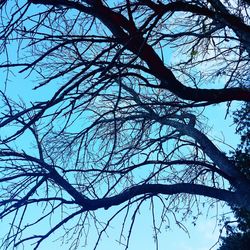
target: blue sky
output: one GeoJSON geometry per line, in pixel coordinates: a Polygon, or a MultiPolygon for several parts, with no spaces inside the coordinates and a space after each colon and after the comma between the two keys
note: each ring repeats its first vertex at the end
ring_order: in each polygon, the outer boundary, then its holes
{"type": "MultiPolygon", "coordinates": [[[[189,234],[186,233],[177,226],[172,218],[171,220],[171,228],[165,231],[164,228],[159,236],[159,250],[164,250],[168,249],[175,250],[208,250],[218,239],[220,228],[216,225],[218,224],[216,207],[207,214],[207,208],[204,208],[204,214],[199,219],[196,226],[192,225],[192,221],[190,218],[184,223],[189,231],[189,234]]],[[[53,85],[49,88],[42,88],[32,92],[32,88],[35,84],[33,76],[26,78],[26,74],[19,74],[15,71],[15,75],[11,76],[10,81],[7,86],[6,93],[16,100],[21,97],[26,103],[38,100],[47,100],[53,92],[53,85]]],[[[141,212],[141,216],[138,217],[134,227],[130,243],[129,250],[136,250],[140,249],[149,250],[155,249],[153,237],[151,213],[145,205],[141,212]]],[[[225,104],[221,104],[216,107],[208,107],[206,113],[208,117],[208,124],[213,127],[209,134],[214,137],[223,139],[224,135],[226,140],[230,145],[236,146],[238,142],[238,137],[234,132],[234,128],[230,119],[226,123],[224,119],[225,113],[225,104]]],[[[117,243],[120,227],[122,222],[121,218],[112,223],[111,228],[108,232],[108,235],[103,237],[99,249],[119,250],[124,248],[117,243]]],[[[60,241],[54,242],[52,241],[61,235],[55,235],[47,242],[41,245],[41,250],[54,249],[66,250],[70,248],[66,245],[61,246],[60,241]]],[[[88,244],[85,250],[91,250],[91,247],[96,238],[94,230],[90,232],[88,239],[88,244]]],[[[4,83],[4,73],[0,71],[1,78],[0,81],[0,87],[2,91],[5,88],[4,83]]],[[[7,231],[6,222],[1,222],[1,229],[0,234],[4,234],[7,231]]],[[[226,152],[230,149],[218,142],[218,146],[226,152]]],[[[108,212],[105,210],[97,211],[101,215],[108,212]]],[[[40,230],[42,231],[48,228],[45,223],[40,230]]],[[[32,247],[25,246],[24,250],[30,250],[32,247]]],[[[23,142],[23,145],[27,143],[28,138],[26,137],[23,142]]],[[[37,214],[38,210],[34,209],[32,213],[37,214]]],[[[224,211],[228,211],[226,207],[224,211]]]]}
{"type": "MultiPolygon", "coordinates": [[[[207,208],[204,208],[204,213],[197,222],[196,226],[193,225],[190,217],[184,224],[190,233],[188,234],[178,227],[172,219],[171,222],[171,228],[165,231],[164,228],[159,236],[159,250],[167,249],[176,250],[207,250],[215,244],[218,239],[220,227],[218,227],[217,212],[216,208],[209,210],[211,211],[207,214],[207,208]]],[[[144,208],[138,217],[134,227],[129,247],[129,250],[143,249],[148,250],[155,249],[153,237],[151,213],[147,208],[144,208]]],[[[221,139],[225,138],[228,143],[235,146],[237,145],[238,136],[234,132],[234,126],[231,126],[233,120],[229,119],[225,124],[224,115],[225,117],[225,104],[221,104],[216,107],[211,107],[207,108],[208,123],[213,127],[209,134],[221,139]]],[[[43,97],[48,97],[47,93],[52,93],[48,89],[44,92],[40,90],[34,91],[31,88],[34,84],[31,79],[26,79],[17,73],[16,77],[10,77],[11,81],[7,86],[6,93],[10,96],[17,100],[20,97],[26,102],[34,101],[41,98],[41,93],[43,97]]],[[[108,232],[108,236],[103,236],[98,249],[104,249],[115,250],[124,249],[117,241],[119,235],[121,223],[121,219],[113,221],[111,229],[108,232]]],[[[67,245],[61,245],[60,241],[53,242],[53,240],[60,236],[58,233],[46,242],[41,245],[41,249],[58,249],[65,250],[69,249],[67,245]]],[[[85,250],[91,250],[93,242],[96,240],[96,234],[94,230],[90,232],[85,250]]],[[[5,233],[6,224],[2,221],[1,228],[1,232],[5,233]]],[[[228,152],[228,148],[223,144],[218,143],[219,147],[228,152]]],[[[47,225],[44,223],[43,228],[39,228],[43,231],[47,229],[47,225]]],[[[106,210],[100,210],[98,214],[107,213],[106,210]]],[[[26,245],[25,250],[33,249],[26,245]]],[[[34,209],[34,213],[38,212],[38,210],[34,209]]],[[[3,82],[1,82],[1,87],[3,87],[3,82]]]]}

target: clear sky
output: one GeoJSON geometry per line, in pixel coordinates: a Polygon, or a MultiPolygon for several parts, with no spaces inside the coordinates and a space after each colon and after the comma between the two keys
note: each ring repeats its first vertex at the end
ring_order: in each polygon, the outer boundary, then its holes
{"type": "MultiPolygon", "coordinates": [[[[186,233],[176,225],[172,218],[170,229],[160,231],[162,232],[159,236],[159,250],[171,249],[172,250],[207,250],[215,244],[218,239],[220,227],[218,227],[218,221],[216,217],[217,212],[216,208],[210,210],[207,216],[207,210],[205,207],[204,213],[197,222],[196,226],[193,225],[191,218],[184,223],[188,230],[189,234],[186,233]]],[[[141,210],[141,216],[138,217],[134,227],[129,247],[129,250],[134,250],[141,249],[148,250],[155,249],[155,246],[153,236],[151,214],[147,208],[141,210]]],[[[234,132],[234,127],[231,126],[232,122],[229,118],[226,124],[224,120],[225,104],[217,105],[217,108],[212,107],[207,109],[208,123],[213,126],[212,130],[209,134],[222,140],[224,136],[227,141],[230,138],[229,144],[236,146],[238,138],[234,132]],[[216,116],[213,115],[216,111],[216,116]]],[[[6,93],[10,96],[16,99],[21,98],[26,102],[34,101],[41,98],[48,97],[47,93],[40,90],[36,91],[32,91],[30,86],[34,84],[30,79],[23,78],[24,75],[16,75],[16,77],[10,77],[11,81],[7,86],[6,93]]],[[[108,236],[104,236],[98,249],[118,250],[125,248],[116,241],[119,237],[120,228],[122,221],[120,220],[116,220],[109,231],[108,236]]],[[[60,235],[56,235],[41,245],[41,250],[52,249],[58,249],[65,250],[69,249],[67,244],[61,246],[60,241],[52,242],[60,235]]],[[[96,238],[94,231],[88,235],[88,245],[83,249],[87,250],[91,250],[96,238]]],[[[2,222],[1,225],[1,233],[6,233],[6,223],[2,222]]],[[[228,148],[222,144],[217,144],[227,152],[228,148]]],[[[33,249],[26,245],[24,249],[26,250],[33,249]]],[[[46,230],[47,225],[45,224],[41,230],[46,230]]],[[[3,78],[1,78],[1,87],[3,87],[3,78]]],[[[107,213],[103,210],[97,213],[107,213]]],[[[36,214],[36,209],[32,212],[36,214]]],[[[47,89],[48,93],[52,92],[47,89]]]]}
{"type": "MultiPolygon", "coordinates": [[[[192,223],[192,219],[191,218],[184,223],[187,227],[189,234],[186,233],[176,225],[173,219],[171,219],[171,227],[167,230],[162,229],[162,232],[159,236],[159,250],[164,250],[168,249],[175,250],[207,250],[215,244],[218,239],[220,227],[218,226],[217,213],[216,207],[207,214],[207,208],[204,208],[204,214],[200,217],[195,226],[192,223]]],[[[34,79],[30,78],[25,78],[25,74],[19,74],[15,72],[16,75],[11,76],[10,81],[7,86],[6,94],[17,100],[20,97],[27,103],[38,100],[47,100],[53,91],[53,86],[50,88],[40,89],[36,91],[32,91],[30,86],[34,86],[34,79]]],[[[155,249],[153,237],[151,213],[145,206],[141,212],[141,216],[138,217],[135,224],[129,247],[128,250],[139,250],[137,249],[150,250],[155,249]]],[[[235,135],[234,128],[230,119],[225,123],[224,119],[225,113],[225,106],[223,104],[217,106],[217,108],[211,107],[207,109],[208,123],[213,127],[210,133],[213,136],[222,140],[224,136],[226,140],[230,145],[236,146],[238,142],[238,136],[235,135]]],[[[116,241],[118,237],[120,228],[122,222],[121,219],[113,222],[107,236],[104,235],[103,239],[100,243],[99,249],[104,250],[119,250],[125,248],[116,241]]],[[[53,239],[59,237],[59,235],[51,237],[53,238],[47,242],[41,245],[41,250],[54,249],[58,249],[65,250],[69,249],[67,245],[61,245],[59,241],[53,243],[53,239]]],[[[85,248],[79,247],[79,249],[91,250],[93,243],[96,238],[94,232],[90,232],[88,239],[88,244],[85,248]]],[[[2,91],[5,88],[4,83],[5,78],[2,76],[6,73],[0,70],[0,87],[2,91]]],[[[7,232],[6,222],[1,222],[0,231],[0,235],[7,232]]],[[[227,152],[228,148],[222,144],[218,144],[220,148],[221,148],[227,152]]],[[[30,250],[32,247],[25,246],[24,250],[30,250]]],[[[42,231],[47,229],[47,225],[43,225],[45,227],[40,229],[42,231]]],[[[106,213],[106,210],[101,210],[97,213],[106,213]]],[[[33,213],[35,214],[38,210],[34,209],[33,213]]],[[[28,143],[24,140],[24,144],[28,143]]]]}

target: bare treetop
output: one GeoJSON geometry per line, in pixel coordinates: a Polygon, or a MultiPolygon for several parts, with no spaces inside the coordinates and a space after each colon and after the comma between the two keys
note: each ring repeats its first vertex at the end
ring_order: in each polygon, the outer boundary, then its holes
{"type": "MultiPolygon", "coordinates": [[[[0,219],[13,217],[9,232],[3,240],[2,249],[9,249],[30,242],[34,243],[34,249],[38,249],[42,242],[69,222],[77,218],[82,222],[71,227],[78,231],[71,246],[77,250],[84,229],[79,225],[95,224],[99,231],[96,247],[114,217],[124,213],[124,224],[128,211],[133,211],[132,221],[126,237],[127,241],[123,242],[124,225],[121,230],[121,243],[128,247],[134,221],[141,204],[149,202],[154,215],[153,204],[157,201],[161,208],[162,224],[154,226],[155,238],[167,215],[182,210],[186,216],[191,215],[193,206],[200,207],[201,203],[198,197],[205,196],[211,205],[218,200],[250,210],[250,181],[237,166],[235,161],[218,148],[207,125],[203,112],[207,107],[224,102],[242,101],[247,108],[250,99],[249,80],[250,32],[249,1],[220,1],[216,0],[192,1],[161,1],[141,0],[111,1],[24,0],[20,1],[0,1],[0,38],[1,102],[0,127],[2,131],[0,141],[0,219]],[[31,102],[16,100],[8,90],[10,82],[14,80],[24,87],[26,79],[34,93],[41,93],[35,100],[30,93],[31,102]],[[54,217],[54,212],[60,212],[61,220],[52,225],[45,234],[26,235],[30,228],[54,217]],[[116,209],[105,226],[93,211],[104,209],[108,212],[112,208],[116,209]],[[38,214],[34,221],[29,221],[27,211],[39,204],[44,208],[44,214],[38,214]]],[[[25,86],[21,98],[28,97],[25,86]]],[[[224,114],[214,114],[219,116],[228,114],[230,110],[225,110],[224,114]]],[[[244,108],[243,113],[249,112],[244,108]]]]}

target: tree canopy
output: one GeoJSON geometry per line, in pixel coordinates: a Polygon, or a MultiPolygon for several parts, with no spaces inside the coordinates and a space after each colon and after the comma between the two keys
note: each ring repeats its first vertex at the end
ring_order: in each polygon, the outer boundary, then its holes
{"type": "MultiPolygon", "coordinates": [[[[28,0],[14,1],[1,0],[0,5],[0,39],[1,101],[0,126],[1,130],[0,147],[0,219],[11,220],[9,231],[3,240],[2,249],[9,249],[34,242],[34,249],[38,249],[45,240],[75,218],[78,222],[64,233],[73,234],[72,249],[77,249],[82,235],[86,235],[87,228],[93,224],[99,233],[96,246],[112,220],[122,213],[126,223],[128,214],[132,214],[132,221],[125,238],[122,242],[127,249],[135,219],[143,203],[150,203],[154,222],[156,215],[162,219],[160,225],[154,225],[155,236],[170,213],[182,213],[185,217],[202,207],[201,197],[205,197],[208,205],[220,201],[232,206],[250,211],[250,182],[244,171],[249,171],[248,165],[243,172],[238,166],[238,160],[221,150],[206,122],[207,108],[213,108],[216,116],[228,116],[236,102],[241,106],[236,122],[238,130],[244,130],[243,141],[247,141],[250,93],[249,85],[250,55],[250,2],[246,0],[239,1],[215,0],[164,0],[160,1],[146,0],[81,0],[28,0]],[[52,223],[45,234],[34,234],[30,231],[49,219],[52,223]],[[23,93],[19,93],[20,99],[8,91],[14,79],[23,87],[23,93]],[[95,212],[102,209],[113,212],[111,218],[99,218],[95,212]],[[30,219],[28,214],[36,206],[43,207],[43,212],[30,219]],[[223,113],[218,112],[218,105],[228,104],[223,113]],[[158,209],[156,214],[154,207],[156,201],[158,209]],[[33,89],[29,94],[27,84],[33,89]]],[[[121,236],[125,235],[123,223],[121,227],[121,236]]]]}
{"type": "MultiPolygon", "coordinates": [[[[236,220],[229,220],[225,221],[225,225],[224,226],[226,230],[227,235],[226,237],[222,237],[221,242],[222,240],[219,250],[228,250],[232,249],[244,250],[249,248],[250,240],[250,212],[243,208],[237,207],[232,207],[236,220]]],[[[236,131],[241,135],[241,142],[238,148],[234,153],[233,157],[235,162],[237,166],[244,175],[250,180],[249,163],[250,165],[250,148],[249,125],[249,114],[250,116],[249,108],[249,104],[243,105],[243,107],[235,113],[235,122],[239,124],[236,131]]]]}

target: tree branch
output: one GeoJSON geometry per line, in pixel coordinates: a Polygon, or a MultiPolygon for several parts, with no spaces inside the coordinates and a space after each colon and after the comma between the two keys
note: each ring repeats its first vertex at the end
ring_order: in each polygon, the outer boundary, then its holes
{"type": "Polygon", "coordinates": [[[160,81],[160,88],[168,90],[177,96],[182,99],[200,102],[206,101],[210,103],[217,103],[235,100],[250,101],[250,90],[241,88],[215,89],[199,89],[186,86],[176,78],[171,70],[166,67],[161,59],[150,45],[146,43],[142,33],[125,17],[121,14],[113,11],[109,8],[99,3],[94,5],[94,7],[87,7],[79,3],[63,0],[52,1],[50,0],[30,0],[29,2],[36,4],[46,4],[56,6],[59,4],[69,8],[73,8],[96,17],[101,20],[119,40],[120,43],[140,58],[147,63],[152,75],[156,76],[160,81]],[[125,30],[130,33],[128,35],[125,30]]]}
{"type": "MultiPolygon", "coordinates": [[[[171,195],[183,193],[190,194],[200,195],[228,202],[228,203],[233,204],[239,205],[240,201],[239,197],[234,193],[230,191],[219,189],[213,187],[209,187],[197,184],[183,183],[178,184],[169,185],[161,184],[147,184],[139,185],[132,187],[117,195],[107,198],[92,200],[87,200],[87,206],[88,210],[95,210],[99,208],[103,208],[107,209],[113,206],[119,205],[137,196],[142,195],[148,194],[155,195],[162,194],[167,195],[171,195]]],[[[83,205],[86,205],[85,201],[83,205]]]]}

